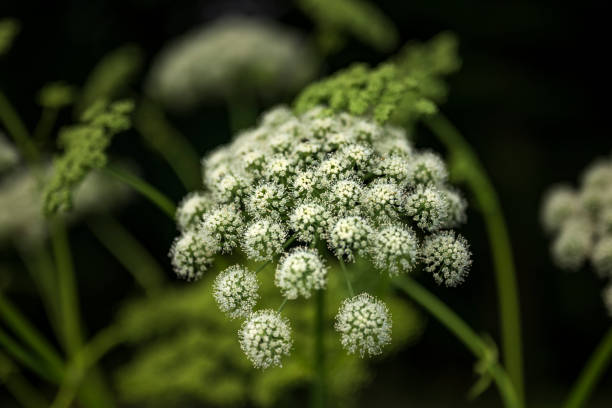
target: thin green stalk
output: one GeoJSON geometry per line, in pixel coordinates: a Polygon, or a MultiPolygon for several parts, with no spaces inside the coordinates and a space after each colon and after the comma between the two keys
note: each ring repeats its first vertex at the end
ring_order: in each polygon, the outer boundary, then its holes
{"type": "Polygon", "coordinates": [[[38,153],[35,146],[30,139],[28,130],[11,104],[2,91],[0,91],[0,120],[4,125],[8,132],[11,136],[19,149],[27,160],[34,163],[38,158],[38,153]]]}
{"type": "Polygon", "coordinates": [[[66,353],[70,357],[74,355],[82,345],[82,333],[80,323],[80,310],[74,273],[74,268],[67,234],[63,220],[57,219],[52,220],[50,225],[52,245],[55,258],[57,277],[59,308],[61,317],[62,337],[63,342],[66,353]]]}
{"type": "Polygon", "coordinates": [[[61,379],[62,373],[58,373],[55,371],[44,362],[33,356],[25,349],[14,340],[5,332],[0,327],[0,343],[5,351],[9,354],[16,360],[32,371],[41,376],[41,377],[50,381],[58,383],[61,379]]]}
{"type": "MultiPolygon", "coordinates": [[[[416,302],[424,308],[459,339],[472,353],[476,357],[484,361],[492,354],[489,346],[455,313],[441,301],[408,276],[402,276],[393,280],[394,285],[402,290],[406,293],[416,302]]],[[[509,377],[497,361],[488,361],[488,371],[496,384],[505,407],[508,408],[522,408],[524,405],[518,396],[514,386],[509,377]]]]}
{"type": "Polygon", "coordinates": [[[19,254],[22,261],[38,289],[40,295],[43,301],[46,313],[51,325],[56,333],[61,333],[60,328],[60,318],[57,283],[55,279],[56,275],[52,258],[49,252],[45,247],[41,245],[33,250],[27,250],[19,249],[19,254]]]}
{"type": "Polygon", "coordinates": [[[136,176],[124,170],[111,165],[109,165],[103,169],[108,174],[127,184],[163,211],[170,219],[174,220],[176,208],[172,201],[147,182],[136,176]]]}
{"type": "Polygon", "coordinates": [[[325,356],[324,342],[325,320],[325,290],[318,290],[316,294],[314,334],[315,334],[315,356],[314,360],[315,370],[315,377],[313,387],[311,405],[314,408],[324,408],[326,405],[326,379],[325,356]]]}
{"type": "Polygon", "coordinates": [[[59,355],[43,336],[9,301],[0,291],[0,314],[5,322],[22,340],[26,344],[36,353],[56,372],[62,373],[62,360],[59,355]]]}
{"type": "Polygon", "coordinates": [[[281,304],[277,310],[278,313],[280,313],[284,308],[288,300],[287,298],[284,298],[281,304]]]}
{"type": "Polygon", "coordinates": [[[612,359],[612,328],[610,328],[596,348],[574,384],[563,407],[566,408],[576,408],[585,407],[588,402],[589,398],[612,359]]]}
{"type": "Polygon", "coordinates": [[[42,113],[38,123],[33,133],[33,139],[38,146],[44,146],[48,139],[52,131],[57,119],[59,111],[57,108],[43,107],[42,113]]]}
{"type": "Polygon", "coordinates": [[[120,332],[115,326],[110,326],[100,332],[72,358],[67,368],[67,375],[65,376],[51,408],[68,408],[75,398],[81,384],[90,369],[107,353],[122,341],[122,337],[120,332]]]}
{"type": "Polygon", "coordinates": [[[439,113],[425,120],[425,123],[446,147],[450,154],[451,171],[454,176],[465,182],[472,192],[485,221],[496,274],[497,292],[501,329],[503,360],[505,366],[522,402],[525,398],[519,297],[516,275],[509,235],[500,204],[497,195],[489,178],[484,168],[474,152],[459,132],[442,114],[439,113]]]}
{"type": "Polygon", "coordinates": [[[164,272],[157,262],[143,246],[118,221],[111,216],[99,216],[94,220],[88,222],[90,229],[97,238],[132,275],[136,281],[145,291],[147,295],[151,296],[157,293],[163,281],[164,272]]]}
{"type": "Polygon", "coordinates": [[[164,159],[168,163],[187,190],[190,191],[197,189],[201,186],[200,171],[200,163],[199,156],[190,143],[167,119],[162,109],[152,102],[143,98],[140,103],[134,117],[134,125],[137,130],[148,142],[164,159]]]}
{"type": "Polygon", "coordinates": [[[35,387],[33,387],[21,374],[16,368],[11,366],[10,371],[5,378],[0,378],[0,383],[4,383],[5,387],[13,396],[18,403],[25,408],[43,408],[48,407],[48,403],[35,387]]]}
{"type": "Polygon", "coordinates": [[[348,273],[346,266],[343,260],[339,258],[339,262],[347,285],[348,292],[352,298],[354,296],[354,292],[348,273]]]}

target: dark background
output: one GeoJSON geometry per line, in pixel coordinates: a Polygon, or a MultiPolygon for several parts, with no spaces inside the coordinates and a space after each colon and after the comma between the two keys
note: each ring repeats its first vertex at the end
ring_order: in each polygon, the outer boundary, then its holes
{"type": "MultiPolygon", "coordinates": [[[[550,262],[547,239],[539,226],[539,207],[542,194],[551,183],[567,180],[574,183],[583,168],[597,156],[611,153],[611,144],[607,94],[609,42],[607,14],[596,3],[512,1],[387,1],[378,2],[379,7],[396,22],[403,42],[412,39],[425,40],[442,30],[454,30],[461,39],[462,70],[450,78],[451,95],[442,109],[462,131],[478,153],[499,193],[513,242],[521,296],[528,398],[538,406],[557,405],[610,323],[600,298],[602,284],[589,269],[571,274],[561,272],[550,262]]],[[[9,56],[0,63],[0,85],[29,124],[37,121],[39,112],[33,97],[43,84],[56,79],[81,85],[92,67],[107,52],[129,41],[141,45],[150,59],[168,39],[223,14],[240,12],[267,16],[311,32],[313,24],[287,1],[72,0],[44,2],[1,0],[0,17],[11,16],[22,21],[22,31],[9,56]]],[[[420,407],[498,406],[495,391],[489,390],[480,401],[470,405],[462,398],[474,381],[472,356],[443,328],[431,321],[420,343],[374,366],[376,377],[363,391],[363,406],[420,407]]],[[[111,319],[119,302],[134,291],[131,281],[85,230],[72,230],[83,310],[88,330],[97,331],[111,319]]],[[[472,245],[476,260],[470,279],[462,288],[451,290],[431,287],[476,329],[498,337],[495,286],[484,226],[477,212],[472,212],[464,232],[472,245]]],[[[121,213],[121,220],[167,266],[166,251],[175,227],[146,202],[140,200],[121,213]]],[[[202,154],[230,137],[224,107],[211,105],[190,116],[172,118],[202,154]]],[[[113,152],[139,162],[147,179],[177,201],[184,193],[166,164],[140,144],[135,134],[127,134],[114,143],[113,152]]],[[[352,39],[344,50],[328,59],[324,72],[330,73],[354,61],[379,62],[387,57],[352,39]]],[[[598,388],[590,407],[608,407],[612,398],[612,372],[608,373],[598,388]]],[[[41,309],[28,296],[26,278],[13,284],[24,293],[16,300],[35,317],[41,309]]],[[[422,136],[416,145],[435,145],[422,128],[422,136]]],[[[60,119],[70,121],[69,113],[60,119]]]]}

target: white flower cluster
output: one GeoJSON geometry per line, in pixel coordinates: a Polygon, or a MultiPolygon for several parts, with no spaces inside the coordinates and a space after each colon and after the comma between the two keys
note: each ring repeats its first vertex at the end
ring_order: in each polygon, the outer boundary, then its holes
{"type": "MultiPolygon", "coordinates": [[[[597,274],[603,278],[612,279],[612,156],[594,161],[582,174],[579,188],[575,189],[568,185],[557,185],[549,190],[544,198],[542,208],[542,223],[547,232],[553,235],[552,252],[553,259],[558,266],[568,270],[578,270],[589,260],[597,274]]],[[[612,315],[612,290],[608,289],[604,297],[612,315]]]]}
{"type": "MultiPolygon", "coordinates": [[[[239,248],[246,258],[258,262],[278,260],[274,282],[286,299],[309,298],[314,291],[326,289],[327,259],[331,254],[343,262],[352,262],[359,257],[370,260],[376,269],[393,276],[413,272],[421,263],[440,285],[455,286],[464,281],[470,268],[470,252],[466,240],[451,229],[465,220],[466,203],[459,193],[447,184],[447,170],[441,158],[432,152],[419,152],[414,149],[403,130],[389,126],[381,126],[369,120],[345,114],[328,117],[318,107],[297,118],[288,108],[278,107],[264,115],[258,127],[240,133],[231,144],[217,149],[202,160],[205,192],[190,194],[178,208],[177,223],[182,235],[175,242],[171,254],[177,275],[189,279],[197,278],[208,268],[215,254],[228,254],[239,248]]],[[[347,301],[340,310],[336,327],[342,335],[342,344],[351,352],[358,352],[361,356],[378,354],[389,340],[391,320],[383,303],[364,293],[347,301]]],[[[247,317],[241,336],[242,347],[257,367],[280,363],[279,347],[270,351],[266,358],[251,348],[249,336],[260,332],[252,327],[262,324],[263,314],[244,314],[251,310],[257,297],[256,283],[248,283],[248,289],[239,286],[238,272],[248,274],[244,268],[236,267],[232,273],[224,272],[216,280],[216,295],[220,308],[234,317],[247,317]]],[[[249,282],[255,274],[248,272],[249,282]]]]}
{"type": "Polygon", "coordinates": [[[216,277],[214,284],[214,297],[221,310],[229,315],[232,319],[240,317],[246,317],[251,313],[259,297],[258,292],[259,287],[255,273],[239,265],[233,265],[226,269],[216,277]]]}
{"type": "Polygon", "coordinates": [[[241,348],[256,368],[263,369],[273,366],[282,366],[282,357],[289,354],[292,346],[291,330],[288,320],[280,315],[280,313],[267,309],[253,312],[243,324],[239,331],[239,339],[241,348]]]}
{"type": "Polygon", "coordinates": [[[222,18],[208,25],[188,33],[167,46],[156,59],[148,83],[149,93],[171,108],[183,110],[192,108],[201,101],[213,97],[232,97],[245,89],[255,96],[266,98],[298,89],[314,76],[318,63],[314,55],[309,49],[306,42],[295,32],[272,22],[251,17],[232,16],[222,18]]]}

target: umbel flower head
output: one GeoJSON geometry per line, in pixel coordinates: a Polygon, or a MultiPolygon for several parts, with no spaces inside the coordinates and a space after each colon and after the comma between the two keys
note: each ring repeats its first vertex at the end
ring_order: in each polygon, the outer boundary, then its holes
{"type": "Polygon", "coordinates": [[[392,324],[391,317],[386,305],[381,301],[366,293],[363,293],[345,300],[341,306],[337,315],[335,327],[341,334],[341,341],[345,349],[351,354],[358,353],[362,356],[366,355],[371,356],[377,355],[381,353],[383,347],[391,341],[391,332],[392,324]]]}
{"type": "MultiPolygon", "coordinates": [[[[447,171],[442,159],[433,152],[421,152],[414,148],[402,129],[377,123],[365,118],[342,113],[330,115],[328,110],[315,108],[297,116],[285,107],[278,107],[265,114],[257,127],[242,132],[228,145],[216,149],[202,160],[204,191],[187,197],[176,212],[181,234],[171,252],[177,276],[194,280],[203,275],[216,254],[232,254],[238,251],[252,261],[277,263],[274,282],[285,299],[308,298],[316,291],[325,290],[329,257],[350,263],[359,258],[369,260],[376,269],[391,276],[412,273],[421,263],[438,283],[454,287],[466,279],[471,262],[467,241],[451,229],[465,220],[466,204],[460,193],[449,186],[447,171]]],[[[389,340],[391,323],[383,303],[363,294],[344,304],[337,326],[342,335],[345,348],[362,356],[378,354],[389,340]],[[350,326],[356,319],[361,319],[357,326],[350,326]]],[[[239,290],[227,271],[216,281],[225,288],[221,308],[227,312],[237,307],[240,312],[231,317],[245,316],[232,294],[239,290]]],[[[265,362],[250,347],[242,346],[250,359],[259,367],[280,364],[281,353],[265,362]]],[[[271,315],[255,314],[245,327],[272,321],[271,315]]],[[[243,329],[240,344],[248,344],[243,329]]],[[[237,276],[244,268],[229,269],[237,276]]]]}
{"type": "Polygon", "coordinates": [[[257,301],[259,287],[255,273],[239,265],[234,265],[221,272],[216,278],[214,284],[214,297],[221,310],[229,315],[231,319],[248,316],[251,312],[257,301]]]}
{"type": "Polygon", "coordinates": [[[248,17],[233,16],[223,18],[186,34],[167,46],[155,60],[148,82],[149,93],[169,107],[178,110],[186,110],[195,107],[199,102],[212,97],[229,97],[246,91],[253,95],[264,98],[269,98],[279,94],[294,91],[306,83],[315,74],[318,62],[299,34],[269,21],[248,17]]]}
{"type": "MultiPolygon", "coordinates": [[[[612,157],[599,158],[586,168],[581,177],[581,181],[577,189],[565,184],[553,186],[545,195],[542,206],[541,218],[544,229],[551,234],[553,239],[551,249],[553,261],[561,268],[573,271],[577,270],[589,262],[600,277],[607,278],[612,278],[612,157]]],[[[603,296],[609,301],[610,296],[603,296]]]]}
{"type": "Polygon", "coordinates": [[[282,357],[289,354],[292,346],[291,329],[288,320],[280,315],[280,313],[268,309],[255,312],[249,315],[239,331],[239,336],[240,346],[246,355],[256,368],[264,369],[273,366],[282,366],[282,357]]]}

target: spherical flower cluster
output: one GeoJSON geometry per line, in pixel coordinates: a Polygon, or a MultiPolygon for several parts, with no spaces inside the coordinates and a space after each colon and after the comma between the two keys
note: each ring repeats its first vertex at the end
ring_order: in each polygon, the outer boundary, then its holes
{"type": "MultiPolygon", "coordinates": [[[[216,149],[202,160],[204,193],[186,198],[177,215],[178,222],[196,228],[181,228],[182,234],[199,239],[198,253],[203,255],[197,269],[191,262],[194,258],[192,251],[183,256],[188,261],[173,262],[179,276],[194,279],[207,268],[213,255],[233,253],[240,249],[247,258],[260,262],[278,262],[274,282],[286,299],[309,298],[314,291],[326,289],[327,258],[335,257],[342,262],[353,262],[358,258],[369,260],[375,268],[392,276],[411,273],[422,263],[438,282],[454,287],[465,280],[471,263],[467,241],[451,229],[465,221],[466,203],[459,192],[450,187],[443,159],[431,152],[420,152],[414,148],[403,130],[346,114],[327,116],[322,109],[316,108],[297,117],[286,107],[278,107],[265,114],[257,127],[242,132],[228,145],[216,149]]],[[[342,342],[349,351],[365,355],[377,354],[389,340],[391,323],[383,303],[364,294],[347,301],[336,328],[342,333],[342,342]],[[350,326],[355,319],[362,319],[358,325],[350,326]],[[361,312],[354,308],[365,306],[361,312]]],[[[261,367],[280,363],[280,356],[265,363],[250,348],[242,347],[253,362],[261,367]]]]}
{"type": "Polygon", "coordinates": [[[279,313],[272,310],[261,310],[250,314],[239,330],[239,340],[241,348],[248,358],[257,369],[265,369],[271,366],[282,366],[282,357],[289,354],[292,346],[291,329],[288,320],[282,317],[279,313]]]}
{"type": "Polygon", "coordinates": [[[245,317],[249,315],[257,302],[259,287],[255,273],[239,265],[234,265],[221,272],[216,278],[214,284],[214,297],[221,310],[229,315],[232,319],[240,317],[245,317]]]}
{"type": "Polygon", "coordinates": [[[363,357],[364,355],[373,356],[381,353],[383,347],[391,341],[392,320],[387,307],[383,302],[366,293],[361,294],[345,300],[342,304],[336,317],[335,327],[341,334],[341,341],[345,349],[351,354],[358,353],[363,357]]]}
{"type": "Polygon", "coordinates": [[[464,282],[469,270],[471,263],[470,253],[467,241],[461,236],[456,235],[454,231],[442,231],[428,237],[424,241],[421,255],[426,271],[432,274],[437,283],[443,283],[449,287],[454,287],[464,282]]]}
{"type": "Polygon", "coordinates": [[[588,167],[581,176],[581,182],[578,189],[566,184],[553,186],[545,195],[542,206],[541,218],[544,229],[554,237],[551,247],[552,257],[555,263],[560,267],[567,270],[578,270],[588,261],[599,276],[606,278],[612,278],[612,157],[608,157],[597,160],[588,167]]]}
{"type": "Polygon", "coordinates": [[[224,18],[188,33],[167,46],[155,60],[148,82],[149,93],[173,109],[184,110],[194,108],[199,102],[212,97],[230,97],[245,89],[251,94],[266,98],[274,97],[294,91],[306,83],[316,72],[318,61],[305,42],[297,33],[271,22],[254,18],[233,16],[224,18]]]}
{"type": "Polygon", "coordinates": [[[203,215],[207,212],[211,210],[214,202],[210,194],[199,192],[193,192],[184,197],[177,208],[176,215],[176,220],[178,228],[182,231],[196,228],[199,224],[203,215]]]}
{"type": "Polygon", "coordinates": [[[199,279],[205,271],[211,264],[213,260],[213,253],[211,250],[211,246],[212,239],[195,231],[188,230],[175,239],[170,250],[170,255],[173,267],[178,276],[183,279],[190,281],[199,279]]]}
{"type": "Polygon", "coordinates": [[[310,298],[312,291],[324,289],[326,285],[327,268],[324,261],[319,255],[317,250],[303,247],[296,247],[288,253],[280,260],[276,271],[275,280],[276,286],[280,288],[282,294],[288,299],[297,299],[299,295],[305,298],[310,298]]]}

